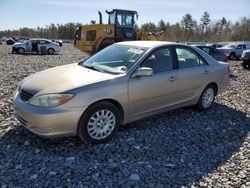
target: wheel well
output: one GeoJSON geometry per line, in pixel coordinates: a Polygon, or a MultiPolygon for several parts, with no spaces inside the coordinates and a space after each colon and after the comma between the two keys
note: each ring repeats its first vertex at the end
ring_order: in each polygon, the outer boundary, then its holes
{"type": "Polygon", "coordinates": [[[104,39],[100,44],[98,48],[98,52],[99,51],[112,44],[116,42],[115,41],[110,39],[104,39]]]}
{"type": "Polygon", "coordinates": [[[20,49],[24,49],[22,50],[26,51],[25,48],[21,47],[18,47],[17,50],[20,49]]]}
{"type": "Polygon", "coordinates": [[[235,52],[231,52],[230,55],[231,56],[232,54],[235,58],[236,54],[235,52]]]}
{"type": "Polygon", "coordinates": [[[113,99],[102,99],[104,100],[100,100],[93,103],[88,107],[89,109],[92,105],[96,105],[94,104],[101,102],[105,102],[103,101],[111,103],[116,106],[119,111],[121,120],[122,123],[124,119],[124,111],[120,103],[117,101],[113,99]]]}
{"type": "Polygon", "coordinates": [[[214,87],[215,91],[215,97],[217,95],[218,89],[218,85],[214,82],[211,83],[207,85],[209,86],[210,85],[214,87]]]}
{"type": "Polygon", "coordinates": [[[56,51],[51,47],[50,46],[47,50],[47,51],[51,49],[54,51],[56,51]]]}

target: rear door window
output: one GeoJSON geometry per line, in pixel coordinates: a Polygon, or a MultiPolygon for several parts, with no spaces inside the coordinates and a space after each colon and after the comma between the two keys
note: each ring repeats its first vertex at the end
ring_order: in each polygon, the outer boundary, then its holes
{"type": "Polygon", "coordinates": [[[207,65],[205,61],[200,58],[193,50],[187,48],[181,47],[176,47],[176,52],[177,56],[178,64],[179,69],[183,69],[188,68],[197,67],[205,65],[207,65]]]}
{"type": "Polygon", "coordinates": [[[48,44],[50,42],[43,40],[39,40],[39,44],[48,44]]]}
{"type": "Polygon", "coordinates": [[[207,47],[202,47],[202,50],[209,54],[211,53],[211,49],[207,47]]]}
{"type": "Polygon", "coordinates": [[[237,48],[238,49],[242,49],[242,45],[238,45],[237,48]]]}

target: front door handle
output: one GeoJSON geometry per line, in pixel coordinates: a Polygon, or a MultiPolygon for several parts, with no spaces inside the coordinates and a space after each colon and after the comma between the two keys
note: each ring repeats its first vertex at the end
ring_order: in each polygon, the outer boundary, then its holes
{"type": "Polygon", "coordinates": [[[176,79],[174,76],[171,76],[168,80],[172,82],[176,79]]]}

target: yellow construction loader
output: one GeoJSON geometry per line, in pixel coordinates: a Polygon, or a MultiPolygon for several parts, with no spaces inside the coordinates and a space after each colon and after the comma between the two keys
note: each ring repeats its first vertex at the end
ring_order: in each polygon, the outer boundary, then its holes
{"type": "Polygon", "coordinates": [[[154,33],[148,32],[140,32],[136,33],[135,28],[135,23],[138,18],[138,14],[136,11],[116,9],[111,10],[113,11],[105,11],[108,15],[108,24],[103,24],[102,19],[102,15],[99,11],[99,24],[81,25],[76,31],[74,43],[74,46],[78,49],[84,52],[89,54],[93,54],[106,47],[114,43],[122,41],[137,40],[166,40],[165,33],[163,32],[154,33]]]}

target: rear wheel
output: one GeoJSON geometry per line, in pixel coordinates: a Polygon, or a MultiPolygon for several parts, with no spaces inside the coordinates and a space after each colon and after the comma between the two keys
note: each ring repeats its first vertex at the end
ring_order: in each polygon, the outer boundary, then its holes
{"type": "Polygon", "coordinates": [[[104,143],[105,142],[112,138],[115,133],[118,129],[120,125],[120,115],[119,111],[116,106],[111,103],[107,102],[101,102],[95,104],[87,109],[87,110],[83,115],[79,123],[78,128],[78,135],[81,139],[81,140],[96,144],[104,143]]]}
{"type": "Polygon", "coordinates": [[[231,53],[229,57],[231,61],[232,60],[236,58],[234,57],[236,57],[234,53],[231,53]]]}
{"type": "Polygon", "coordinates": [[[100,46],[98,50],[99,51],[113,44],[112,42],[103,42],[100,46]]]}
{"type": "Polygon", "coordinates": [[[19,54],[24,54],[25,52],[26,51],[22,48],[18,48],[17,51],[19,54]]]}
{"type": "Polygon", "coordinates": [[[55,52],[56,51],[52,48],[49,48],[47,51],[49,55],[53,55],[55,52]]]}
{"type": "Polygon", "coordinates": [[[213,104],[216,92],[216,90],[214,86],[210,84],[210,85],[207,86],[202,93],[198,102],[197,106],[198,110],[203,111],[208,110],[212,105],[213,104]]]}

